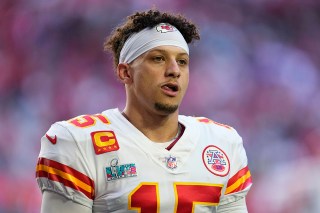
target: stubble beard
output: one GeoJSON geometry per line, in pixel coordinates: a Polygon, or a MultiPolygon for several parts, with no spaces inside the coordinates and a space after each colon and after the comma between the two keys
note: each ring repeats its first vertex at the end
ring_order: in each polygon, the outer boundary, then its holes
{"type": "Polygon", "coordinates": [[[180,105],[173,105],[165,104],[157,102],[156,101],[155,106],[154,104],[156,110],[162,112],[163,112],[167,114],[171,114],[177,111],[177,110],[179,106],[180,105]]]}

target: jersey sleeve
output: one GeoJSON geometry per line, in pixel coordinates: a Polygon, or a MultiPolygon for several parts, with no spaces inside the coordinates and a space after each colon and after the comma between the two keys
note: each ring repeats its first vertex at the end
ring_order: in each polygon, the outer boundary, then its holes
{"type": "Polygon", "coordinates": [[[252,184],[252,180],[250,171],[248,165],[248,161],[245,149],[244,148],[242,139],[234,129],[234,140],[232,144],[232,156],[230,160],[230,174],[224,194],[220,201],[220,205],[224,205],[230,203],[235,202],[245,197],[250,189],[252,184]]]}
{"type": "Polygon", "coordinates": [[[247,207],[246,204],[245,197],[239,199],[238,200],[231,203],[225,204],[227,205],[222,205],[218,206],[217,211],[217,213],[231,213],[229,212],[238,213],[248,213],[247,207]]]}
{"type": "Polygon", "coordinates": [[[41,191],[48,190],[59,194],[73,201],[92,208],[94,196],[94,182],[88,173],[90,173],[88,165],[84,156],[85,155],[69,130],[61,123],[55,123],[41,139],[41,148],[36,168],[36,178],[41,191]]]}

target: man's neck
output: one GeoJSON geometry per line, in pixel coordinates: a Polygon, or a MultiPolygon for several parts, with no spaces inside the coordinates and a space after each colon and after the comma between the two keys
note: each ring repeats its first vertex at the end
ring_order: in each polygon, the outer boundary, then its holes
{"type": "Polygon", "coordinates": [[[178,111],[168,115],[164,115],[155,113],[150,113],[145,110],[141,112],[137,110],[132,110],[125,108],[121,114],[132,124],[138,129],[147,137],[152,141],[157,142],[164,142],[169,141],[175,137],[178,131],[178,111]]]}

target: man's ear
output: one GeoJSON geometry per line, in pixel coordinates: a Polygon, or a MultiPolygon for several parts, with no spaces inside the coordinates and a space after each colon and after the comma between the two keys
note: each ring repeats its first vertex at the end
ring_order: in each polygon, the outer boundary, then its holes
{"type": "Polygon", "coordinates": [[[117,76],[120,81],[125,84],[129,84],[133,81],[131,71],[130,73],[130,68],[128,64],[126,63],[120,63],[119,65],[118,63],[117,70],[117,76]]]}

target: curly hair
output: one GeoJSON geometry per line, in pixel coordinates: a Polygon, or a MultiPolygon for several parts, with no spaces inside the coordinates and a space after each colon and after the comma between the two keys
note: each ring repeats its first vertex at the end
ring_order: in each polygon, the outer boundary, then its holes
{"type": "Polygon", "coordinates": [[[192,22],[188,20],[183,16],[179,14],[170,14],[165,12],[161,12],[157,10],[148,10],[150,11],[139,12],[127,17],[126,22],[122,24],[115,28],[109,37],[107,37],[104,43],[104,50],[109,51],[113,54],[114,66],[117,67],[119,60],[120,52],[125,42],[129,36],[142,30],[146,28],[151,28],[155,26],[160,23],[168,23],[176,27],[180,31],[187,43],[191,43],[194,39],[196,40],[200,40],[200,36],[197,27],[192,22]]]}

